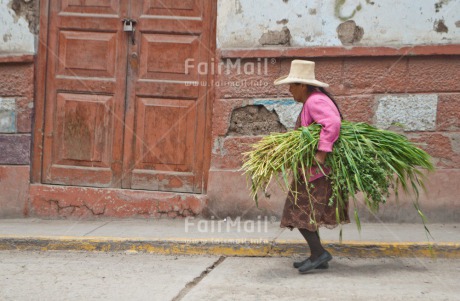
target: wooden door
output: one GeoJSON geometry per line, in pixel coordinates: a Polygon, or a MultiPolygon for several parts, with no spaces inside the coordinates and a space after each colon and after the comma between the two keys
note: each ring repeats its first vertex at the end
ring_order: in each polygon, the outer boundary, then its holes
{"type": "Polygon", "coordinates": [[[127,174],[123,177],[123,187],[127,188],[200,193],[202,191],[203,165],[206,119],[207,85],[188,85],[191,82],[204,82],[208,80],[208,75],[205,71],[199,74],[197,66],[201,63],[209,65],[212,54],[210,49],[211,7],[212,0],[145,0],[131,2],[133,18],[137,20],[136,33],[136,45],[131,45],[129,50],[131,55],[129,67],[128,96],[128,105],[125,132],[124,168],[127,174]],[[190,68],[186,67],[187,58],[189,63],[190,68]]]}
{"type": "Polygon", "coordinates": [[[211,76],[205,73],[199,74],[197,67],[199,63],[209,64],[211,56],[211,0],[49,0],[49,24],[47,56],[45,116],[42,183],[99,187],[107,187],[201,193],[203,188],[203,167],[206,120],[209,87],[205,85],[191,85],[187,83],[205,81],[211,76]],[[131,42],[130,34],[123,32],[122,19],[128,17],[136,19],[135,44],[131,42]],[[186,69],[186,59],[192,59],[193,68],[186,69]]]}
{"type": "Polygon", "coordinates": [[[45,183],[102,187],[119,187],[121,183],[122,169],[123,131],[127,53],[127,36],[122,30],[121,19],[128,14],[128,0],[50,0],[46,87],[46,102],[42,181],[45,183]]]}

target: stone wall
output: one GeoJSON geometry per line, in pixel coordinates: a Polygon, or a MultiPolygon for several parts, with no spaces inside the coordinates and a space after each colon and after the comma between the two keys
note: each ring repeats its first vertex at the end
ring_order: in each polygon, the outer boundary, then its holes
{"type": "MultiPolygon", "coordinates": [[[[288,73],[290,61],[295,58],[314,60],[317,64],[317,77],[331,85],[330,90],[338,102],[345,118],[352,121],[364,121],[383,128],[399,131],[432,155],[437,171],[428,177],[426,194],[422,194],[420,201],[431,221],[457,221],[460,214],[459,186],[460,173],[459,120],[460,87],[458,80],[460,69],[458,45],[460,41],[460,22],[456,13],[459,3],[444,0],[415,2],[390,0],[386,1],[351,0],[324,1],[288,0],[255,2],[250,0],[218,0],[217,38],[218,52],[221,56],[220,65],[231,66],[215,76],[217,97],[214,104],[212,137],[213,141],[212,158],[208,191],[210,200],[209,215],[220,216],[227,214],[251,217],[266,214],[280,216],[286,194],[274,185],[270,186],[271,198],[262,198],[258,210],[250,197],[245,176],[241,174],[242,153],[249,150],[249,145],[280,124],[289,131],[294,125],[295,119],[301,107],[289,98],[287,87],[274,87],[273,80],[288,73]],[[240,135],[232,135],[232,121],[236,111],[254,112],[250,120],[259,120],[257,105],[273,112],[262,127],[267,130],[263,134],[251,124],[238,123],[240,135]]],[[[381,219],[399,222],[420,220],[412,206],[413,196],[402,195],[398,204],[393,197],[376,217],[358,205],[367,220],[381,219]]]]}
{"type": "MultiPolygon", "coordinates": [[[[420,201],[431,221],[457,221],[460,213],[459,189],[458,182],[460,177],[460,83],[457,79],[460,74],[460,56],[416,56],[372,57],[359,57],[303,58],[315,61],[317,78],[330,84],[329,90],[335,97],[346,120],[362,121],[403,133],[432,156],[437,171],[429,177],[427,182],[428,194],[422,194],[420,201]],[[398,123],[402,128],[393,126],[398,123]]],[[[242,135],[231,135],[229,131],[234,112],[246,107],[246,111],[259,112],[255,107],[264,107],[279,118],[266,118],[265,128],[270,129],[281,123],[287,129],[291,129],[301,107],[290,99],[287,86],[274,86],[273,81],[278,77],[288,73],[291,58],[273,58],[261,71],[248,74],[233,67],[215,77],[220,86],[214,105],[212,139],[213,143],[209,190],[210,206],[208,214],[219,216],[227,214],[251,217],[268,214],[277,216],[281,214],[285,193],[273,185],[270,190],[272,194],[271,199],[262,198],[260,209],[255,208],[254,202],[250,198],[245,176],[241,174],[242,153],[249,150],[249,145],[261,138],[261,132],[254,130],[252,123],[240,124],[242,135]]],[[[366,219],[371,220],[379,219],[398,222],[410,222],[419,220],[412,204],[413,196],[402,195],[398,204],[393,197],[377,217],[361,208],[366,219]]],[[[241,66],[252,64],[257,65],[260,59],[240,60],[241,66]]],[[[230,65],[236,65],[235,58],[230,65]]],[[[221,63],[227,63],[225,57],[221,63]]],[[[251,116],[256,121],[258,116],[251,116]]]]}
{"type": "Polygon", "coordinates": [[[2,62],[0,61],[0,189],[1,193],[0,202],[0,216],[21,216],[27,211],[26,206],[28,195],[28,190],[30,165],[32,120],[34,101],[34,66],[32,62],[2,62]]]}
{"type": "Polygon", "coordinates": [[[35,43],[38,31],[38,1],[30,0],[0,0],[0,196],[0,217],[6,216],[11,217],[27,215],[28,211],[27,205],[30,177],[30,158],[32,122],[34,103],[34,55],[36,51],[35,43]]]}

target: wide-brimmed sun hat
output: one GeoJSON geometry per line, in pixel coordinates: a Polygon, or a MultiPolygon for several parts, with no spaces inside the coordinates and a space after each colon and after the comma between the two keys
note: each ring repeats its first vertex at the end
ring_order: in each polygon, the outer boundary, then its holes
{"type": "Polygon", "coordinates": [[[319,81],[315,79],[315,63],[311,61],[301,60],[292,60],[289,75],[283,76],[279,78],[274,81],[274,85],[297,83],[306,84],[319,87],[326,87],[330,86],[326,83],[319,81]]]}

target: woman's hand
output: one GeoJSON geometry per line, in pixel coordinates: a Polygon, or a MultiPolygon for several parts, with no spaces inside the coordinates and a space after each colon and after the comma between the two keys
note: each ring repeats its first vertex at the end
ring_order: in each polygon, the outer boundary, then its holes
{"type": "Polygon", "coordinates": [[[327,154],[327,152],[321,151],[318,150],[315,155],[315,158],[318,163],[321,164],[321,165],[325,163],[326,158],[327,154]]]}

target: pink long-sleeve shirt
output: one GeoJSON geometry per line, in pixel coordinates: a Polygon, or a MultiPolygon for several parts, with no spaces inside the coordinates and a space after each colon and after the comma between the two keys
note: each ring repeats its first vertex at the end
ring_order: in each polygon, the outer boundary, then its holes
{"type": "MultiPolygon", "coordinates": [[[[300,115],[301,119],[301,126],[307,126],[315,122],[323,126],[319,136],[318,150],[326,152],[332,152],[333,144],[339,138],[341,124],[341,120],[339,112],[336,106],[328,96],[321,92],[313,92],[304,104],[303,108],[300,115]]],[[[324,175],[318,167],[314,167],[310,169],[310,177],[309,182],[311,182],[330,173],[330,168],[323,167],[324,175]]]]}

